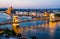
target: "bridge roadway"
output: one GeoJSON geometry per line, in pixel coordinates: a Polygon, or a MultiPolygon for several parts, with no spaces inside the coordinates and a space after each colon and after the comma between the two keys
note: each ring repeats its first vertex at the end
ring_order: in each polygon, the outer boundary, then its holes
{"type": "MultiPolygon", "coordinates": [[[[18,24],[19,23],[24,22],[29,22],[39,20],[48,20],[48,18],[35,18],[37,19],[25,20],[19,20],[18,24]]],[[[9,21],[1,22],[0,25],[12,24],[13,23],[12,20],[7,20],[9,21]]]]}
{"type": "MultiPolygon", "coordinates": [[[[18,24],[19,23],[24,22],[28,22],[40,20],[49,20],[49,17],[40,17],[42,18],[38,18],[29,20],[19,20],[18,24]]],[[[7,20],[9,21],[1,22],[0,25],[12,24],[13,23],[12,20],[7,20]]],[[[57,17],[55,18],[56,22],[58,19],[60,22],[60,16],[59,18],[57,17]]]]}

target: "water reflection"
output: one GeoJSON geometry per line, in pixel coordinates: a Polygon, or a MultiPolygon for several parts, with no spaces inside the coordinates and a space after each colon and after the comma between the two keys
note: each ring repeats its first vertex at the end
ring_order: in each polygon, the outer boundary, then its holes
{"type": "MultiPolygon", "coordinates": [[[[57,26],[59,26],[57,25],[58,22],[50,22],[49,23],[46,21],[47,24],[37,25],[37,26],[27,26],[27,27],[22,27],[22,30],[21,30],[22,32],[21,32],[23,36],[26,36],[27,37],[35,36],[38,37],[39,39],[54,39],[55,36],[57,36],[55,35],[56,33],[57,26]],[[54,36],[55,35],[55,36],[54,36]]],[[[20,29],[21,29],[21,28],[20,29]]]]}
{"type": "MultiPolygon", "coordinates": [[[[19,22],[20,26],[21,27],[17,28],[17,32],[20,33],[25,37],[32,38],[30,37],[35,36],[39,39],[56,39],[60,38],[60,22],[49,22],[49,20],[37,20],[39,21],[28,22],[20,23],[19,22]]],[[[6,25],[6,27],[11,28],[9,27],[13,27],[10,25],[6,25]]],[[[4,24],[3,26],[5,26],[4,24]]],[[[1,27],[1,26],[0,25],[0,27],[1,27]]]]}

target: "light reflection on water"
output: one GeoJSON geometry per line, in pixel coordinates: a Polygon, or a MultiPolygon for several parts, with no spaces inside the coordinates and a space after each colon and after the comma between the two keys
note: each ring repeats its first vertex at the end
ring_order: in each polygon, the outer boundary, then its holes
{"type": "Polygon", "coordinates": [[[52,39],[56,38],[54,39],[60,38],[60,26],[58,26],[59,22],[49,22],[49,24],[44,24],[36,26],[25,27],[19,28],[22,29],[20,33],[21,33],[25,36],[28,37],[35,36],[41,39],[52,39]]]}
{"type": "MultiPolygon", "coordinates": [[[[20,28],[17,29],[19,33],[23,34],[21,35],[31,38],[29,37],[35,36],[40,39],[55,39],[53,38],[57,39],[60,38],[60,22],[48,22],[48,20],[37,20],[39,21],[27,22],[20,23],[19,22],[20,28]]],[[[11,23],[10,25],[3,25],[3,27],[1,25],[0,28],[3,28],[4,26],[4,28],[7,27],[11,29],[12,27],[11,23]]]]}

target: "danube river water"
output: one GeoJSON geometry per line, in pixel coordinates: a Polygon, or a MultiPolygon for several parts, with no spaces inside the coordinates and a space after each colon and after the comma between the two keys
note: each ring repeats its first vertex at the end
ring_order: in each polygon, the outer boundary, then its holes
{"type": "MultiPolygon", "coordinates": [[[[20,33],[25,37],[32,38],[33,36],[37,38],[38,39],[60,39],[60,22],[51,22],[48,20],[36,20],[38,21],[25,22],[19,23],[19,27],[20,27],[18,30],[19,34],[20,33]]],[[[12,29],[12,24],[8,24],[10,25],[0,25],[0,28],[7,28],[12,29]]],[[[25,18],[24,16],[25,21],[27,18],[25,20],[25,18]]],[[[1,19],[0,21],[2,21],[1,19]]]]}

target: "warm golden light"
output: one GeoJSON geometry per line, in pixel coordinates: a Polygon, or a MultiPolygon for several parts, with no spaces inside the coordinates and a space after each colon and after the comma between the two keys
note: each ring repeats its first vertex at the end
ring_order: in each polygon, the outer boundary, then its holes
{"type": "Polygon", "coordinates": [[[50,15],[46,12],[44,12],[43,16],[48,16],[50,15]]]}
{"type": "Polygon", "coordinates": [[[50,21],[55,21],[55,17],[53,13],[51,13],[50,16],[50,21]]]}
{"type": "Polygon", "coordinates": [[[9,16],[10,15],[12,10],[14,9],[11,7],[7,9],[6,12],[9,16]]]}
{"type": "Polygon", "coordinates": [[[19,32],[18,33],[19,29],[20,28],[16,28],[19,26],[18,21],[18,16],[13,16],[13,21],[12,28],[16,34],[17,36],[19,32]]]}
{"type": "Polygon", "coordinates": [[[5,31],[0,31],[0,33],[3,33],[5,31]]]}
{"type": "Polygon", "coordinates": [[[52,36],[54,34],[56,27],[56,22],[49,22],[49,28],[52,36]]]}

